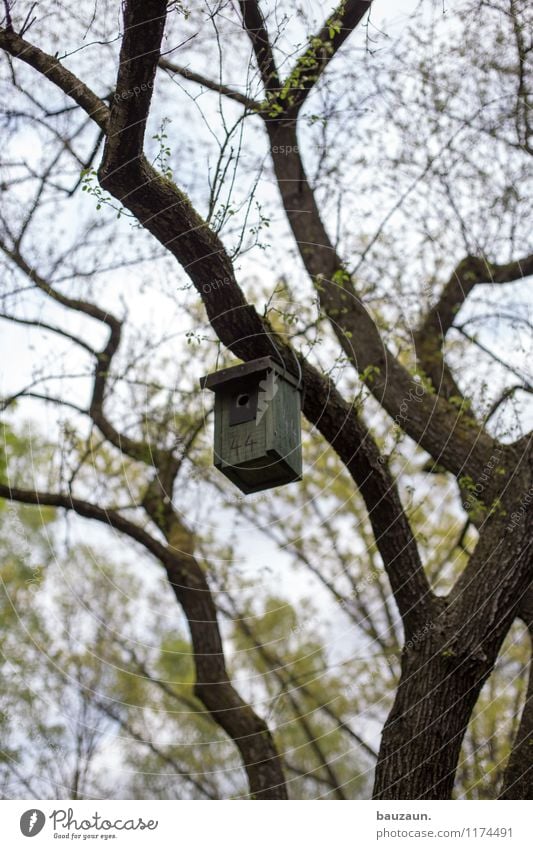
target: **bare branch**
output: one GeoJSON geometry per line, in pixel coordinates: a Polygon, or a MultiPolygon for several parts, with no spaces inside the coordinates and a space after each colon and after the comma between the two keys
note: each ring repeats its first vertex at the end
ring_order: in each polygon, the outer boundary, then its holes
{"type": "MultiPolygon", "coordinates": [[[[301,710],[294,695],[299,692],[307,698],[316,703],[316,698],[306,685],[296,680],[281,658],[277,657],[271,648],[267,648],[257,639],[249,625],[247,617],[239,613],[231,596],[225,591],[226,596],[233,608],[225,610],[221,607],[222,611],[245,636],[250,640],[258,654],[265,662],[289,699],[299,720],[301,716],[301,710]]],[[[334,722],[335,726],[353,739],[373,760],[377,759],[377,753],[360,735],[353,731],[345,721],[335,713],[330,703],[321,703],[316,708],[323,712],[334,722]]]]}
{"type": "Polygon", "coordinates": [[[139,526],[126,519],[113,508],[103,508],[89,502],[63,494],[21,489],[0,483],[0,497],[21,503],[56,507],[74,511],[85,518],[97,520],[127,535],[141,544],[165,567],[170,584],[187,617],[192,637],[196,670],[195,692],[214,718],[234,741],[239,750],[250,781],[251,791],[259,798],[287,798],[278,755],[267,726],[241,698],[229,681],[217,619],[217,612],[203,571],[193,556],[172,544],[164,545],[139,526]]]}
{"type": "Polygon", "coordinates": [[[533,388],[527,386],[522,384],[517,384],[505,389],[502,393],[500,397],[495,400],[485,417],[485,421],[489,421],[495,414],[502,404],[512,397],[516,392],[521,391],[525,392],[529,394],[533,394],[533,388]]]}
{"type": "Polygon", "coordinates": [[[442,292],[437,303],[430,310],[414,335],[415,349],[421,365],[432,381],[435,387],[448,396],[458,392],[455,382],[444,361],[442,354],[442,346],[448,330],[452,327],[459,309],[475,286],[483,283],[496,284],[509,283],[533,275],[533,253],[523,258],[503,265],[491,263],[481,258],[472,256],[466,257],[457,265],[442,292]]]}
{"type": "Polygon", "coordinates": [[[525,381],[525,387],[526,391],[531,392],[533,391],[533,385],[527,382],[527,381],[523,374],[516,368],[508,363],[504,362],[500,357],[488,348],[475,337],[468,333],[460,325],[453,328],[470,342],[476,346],[495,361],[499,363],[504,369],[510,372],[523,381],[525,381]]]}
{"type": "Polygon", "coordinates": [[[3,0],[5,15],[6,26],[5,27],[8,32],[13,32],[13,25],[9,0],[3,0]]]}
{"type": "Polygon", "coordinates": [[[159,747],[152,739],[148,739],[137,731],[131,722],[111,707],[108,703],[98,698],[96,702],[97,707],[101,710],[109,717],[115,721],[126,734],[142,746],[146,748],[159,758],[161,761],[171,767],[174,775],[185,780],[190,783],[192,787],[204,797],[212,800],[216,797],[192,774],[182,764],[177,761],[175,756],[169,754],[159,747]]]}
{"type": "Polygon", "coordinates": [[[158,63],[160,67],[169,72],[178,75],[186,80],[194,82],[205,88],[229,98],[243,106],[251,112],[260,112],[262,108],[261,103],[223,84],[211,80],[189,69],[179,65],[162,57],[158,63]]]}
{"type": "Polygon", "coordinates": [[[75,404],[64,399],[59,398],[35,392],[22,390],[1,403],[0,408],[2,410],[6,409],[15,401],[20,398],[32,398],[56,405],[71,409],[79,414],[89,416],[89,412],[75,404]]]}
{"type": "Polygon", "coordinates": [[[259,0],[238,0],[243,20],[243,24],[249,35],[253,48],[258,67],[264,87],[267,92],[276,92],[281,86],[265,21],[260,8],[259,0]]]}
{"type": "Polygon", "coordinates": [[[72,511],[85,518],[96,520],[127,535],[141,545],[163,563],[169,562],[169,552],[166,546],[159,542],[141,527],[125,518],[112,507],[103,507],[66,494],[44,492],[33,490],[27,490],[0,483],[0,498],[21,503],[40,506],[48,506],[72,511]]]}
{"type": "MultiPolygon", "coordinates": [[[[118,349],[121,337],[121,322],[111,313],[86,300],[74,299],[64,295],[47,281],[30,265],[17,248],[10,248],[0,240],[0,248],[33,283],[41,291],[56,302],[67,308],[81,313],[102,323],[108,327],[110,332],[108,341],[102,351],[95,351],[82,340],[58,328],[45,326],[79,345],[95,356],[96,360],[92,397],[89,408],[89,414],[101,432],[115,447],[135,460],[158,467],[164,465],[168,473],[172,467],[175,476],[179,465],[168,451],[162,451],[156,446],[132,438],[117,430],[104,413],[103,408],[107,383],[109,377],[112,360],[118,349]]],[[[18,323],[27,324],[25,319],[18,323]]]]}
{"type": "Polygon", "coordinates": [[[26,41],[19,35],[4,28],[0,28],[0,46],[12,56],[20,59],[50,80],[68,96],[73,99],[105,132],[109,115],[109,109],[103,101],[73,74],[64,67],[58,60],[26,41]]]}
{"type": "Polygon", "coordinates": [[[37,328],[41,330],[48,331],[61,336],[66,339],[81,347],[93,356],[97,356],[96,352],[90,345],[80,338],[59,327],[49,324],[38,319],[25,319],[21,318],[1,312],[0,319],[4,319],[14,323],[37,328]]]}

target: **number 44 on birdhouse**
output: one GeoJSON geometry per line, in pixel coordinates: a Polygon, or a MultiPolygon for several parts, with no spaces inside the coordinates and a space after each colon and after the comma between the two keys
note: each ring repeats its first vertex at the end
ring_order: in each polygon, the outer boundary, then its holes
{"type": "Polygon", "coordinates": [[[200,385],[215,392],[214,455],[214,465],[244,493],[253,493],[301,480],[302,474],[301,432],[300,418],[301,398],[300,392],[301,381],[270,357],[263,357],[258,359],[219,371],[201,378],[200,385]]]}

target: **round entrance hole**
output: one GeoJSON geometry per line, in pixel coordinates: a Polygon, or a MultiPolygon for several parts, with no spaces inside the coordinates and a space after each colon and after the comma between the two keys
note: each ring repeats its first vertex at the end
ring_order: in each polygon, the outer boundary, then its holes
{"type": "Polygon", "coordinates": [[[238,407],[242,407],[247,406],[250,399],[250,395],[245,393],[240,395],[237,398],[236,403],[238,407]]]}

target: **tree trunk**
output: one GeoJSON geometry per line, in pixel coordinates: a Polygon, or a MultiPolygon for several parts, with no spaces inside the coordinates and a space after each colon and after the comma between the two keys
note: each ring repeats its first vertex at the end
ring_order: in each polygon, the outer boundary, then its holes
{"type": "Polygon", "coordinates": [[[528,628],[531,645],[531,654],[528,687],[520,723],[516,735],[513,747],[505,773],[500,798],[505,799],[533,799],[533,587],[528,593],[520,609],[520,617],[528,628]]]}
{"type": "Polygon", "coordinates": [[[500,798],[505,799],[533,799],[533,667],[530,662],[529,683],[521,720],[504,778],[504,784],[500,798]]]}
{"type": "Polygon", "coordinates": [[[402,673],[394,705],[384,727],[375,780],[373,799],[447,799],[451,797],[457,764],[465,731],[480,691],[490,671],[486,664],[456,656],[444,647],[445,641],[432,639],[431,632],[422,642],[404,649],[402,660],[402,673]]]}
{"type": "MultiPolygon", "coordinates": [[[[481,689],[492,671],[505,636],[519,612],[531,581],[531,563],[525,514],[516,526],[509,522],[510,511],[487,517],[467,573],[463,574],[448,597],[437,599],[435,613],[422,629],[410,636],[403,649],[401,677],[394,704],[384,728],[376,772],[373,797],[377,799],[450,799],[453,790],[457,765],[465,732],[481,689]]],[[[524,727],[508,769],[519,771],[522,778],[515,793],[527,778],[522,765],[527,762],[531,747],[525,726],[532,720],[530,711],[521,721],[524,727]]]]}

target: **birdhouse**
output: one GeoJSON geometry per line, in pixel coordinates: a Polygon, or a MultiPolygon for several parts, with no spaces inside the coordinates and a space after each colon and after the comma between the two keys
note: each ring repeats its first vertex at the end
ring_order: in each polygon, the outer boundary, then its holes
{"type": "Polygon", "coordinates": [[[302,470],[300,412],[300,382],[269,356],[218,371],[201,378],[200,385],[215,392],[214,465],[245,493],[252,493],[301,480],[302,470]]]}

